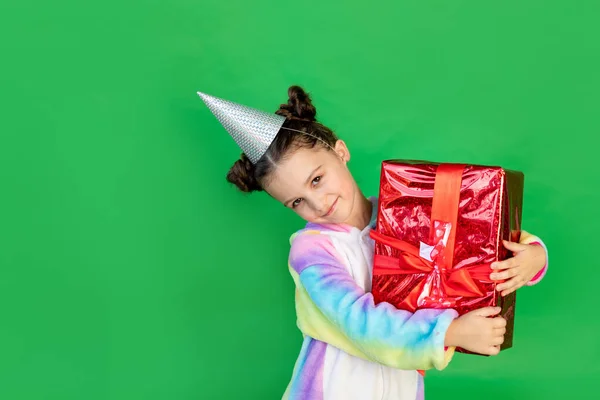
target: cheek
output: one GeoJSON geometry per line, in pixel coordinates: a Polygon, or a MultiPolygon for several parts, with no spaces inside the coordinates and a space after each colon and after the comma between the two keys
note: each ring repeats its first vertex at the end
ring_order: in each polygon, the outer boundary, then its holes
{"type": "Polygon", "coordinates": [[[351,197],[354,193],[354,189],[353,180],[349,172],[345,171],[341,174],[340,178],[339,187],[341,194],[347,197],[351,197]]]}
{"type": "Polygon", "coordinates": [[[307,207],[302,207],[302,209],[299,209],[295,210],[296,214],[306,221],[311,221],[315,219],[317,217],[315,213],[311,208],[307,207]]]}

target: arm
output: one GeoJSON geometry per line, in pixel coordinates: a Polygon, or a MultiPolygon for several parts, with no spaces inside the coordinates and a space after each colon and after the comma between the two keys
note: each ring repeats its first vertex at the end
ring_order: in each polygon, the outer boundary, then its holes
{"type": "Polygon", "coordinates": [[[353,355],[399,369],[442,369],[446,367],[454,352],[453,346],[445,350],[444,343],[449,324],[459,315],[453,310],[420,310],[414,313],[397,309],[387,303],[375,305],[372,294],[361,289],[350,276],[328,237],[321,234],[303,234],[296,237],[293,242],[290,257],[290,271],[297,285],[296,305],[298,316],[298,325],[304,333],[316,339],[324,341],[353,355]]]}

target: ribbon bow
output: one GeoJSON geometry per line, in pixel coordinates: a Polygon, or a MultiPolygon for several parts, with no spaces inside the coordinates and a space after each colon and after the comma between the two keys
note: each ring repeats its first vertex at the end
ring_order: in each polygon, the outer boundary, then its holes
{"type": "MultiPolygon", "coordinates": [[[[433,258],[434,262],[420,257],[418,248],[404,241],[384,235],[375,231],[371,231],[370,236],[380,243],[400,251],[397,257],[388,256],[377,254],[374,257],[373,275],[393,275],[426,274],[433,277],[437,275],[439,283],[437,288],[442,296],[447,296],[451,298],[462,297],[480,297],[485,295],[478,286],[476,281],[491,283],[489,276],[490,272],[490,263],[470,265],[459,269],[446,268],[443,262],[438,264],[438,257],[433,258]]],[[[419,283],[401,303],[399,307],[415,311],[418,307],[419,298],[429,280],[423,278],[419,283]]]]}

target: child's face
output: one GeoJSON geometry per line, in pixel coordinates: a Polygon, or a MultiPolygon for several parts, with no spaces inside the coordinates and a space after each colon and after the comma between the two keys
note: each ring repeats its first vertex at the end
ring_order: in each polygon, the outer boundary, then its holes
{"type": "Polygon", "coordinates": [[[319,146],[312,149],[301,148],[297,150],[290,156],[283,158],[268,178],[264,188],[268,193],[287,207],[291,208],[301,217],[308,222],[321,223],[351,223],[357,207],[360,194],[356,184],[346,164],[351,156],[344,142],[339,140],[334,147],[335,152],[319,146]]]}

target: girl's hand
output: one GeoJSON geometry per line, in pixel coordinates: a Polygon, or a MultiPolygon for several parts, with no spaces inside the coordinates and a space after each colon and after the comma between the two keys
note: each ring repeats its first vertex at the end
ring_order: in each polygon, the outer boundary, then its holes
{"type": "Polygon", "coordinates": [[[501,307],[486,307],[474,310],[461,316],[453,321],[450,325],[446,334],[445,341],[445,346],[455,346],[463,348],[470,351],[484,355],[497,355],[500,351],[500,346],[504,341],[504,337],[506,330],[506,319],[496,315],[501,311],[501,307]]]}
{"type": "Polygon", "coordinates": [[[523,244],[507,241],[503,241],[505,247],[509,250],[513,252],[513,257],[504,261],[491,263],[491,266],[495,271],[490,275],[490,279],[498,281],[506,281],[498,284],[496,290],[502,292],[501,295],[505,296],[528,283],[546,264],[546,253],[543,247],[537,244],[523,244]]]}

